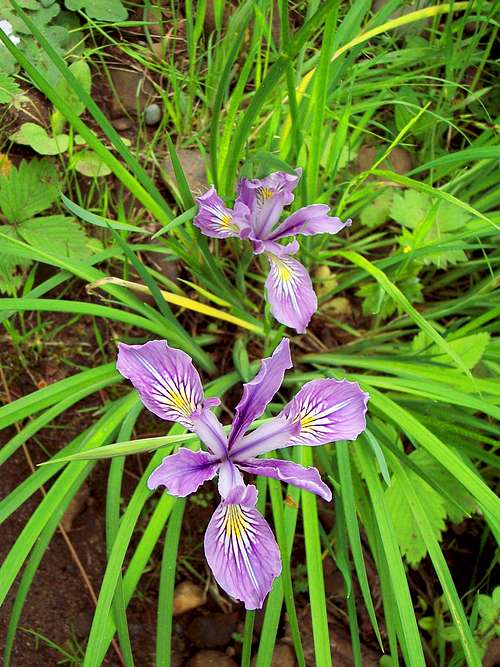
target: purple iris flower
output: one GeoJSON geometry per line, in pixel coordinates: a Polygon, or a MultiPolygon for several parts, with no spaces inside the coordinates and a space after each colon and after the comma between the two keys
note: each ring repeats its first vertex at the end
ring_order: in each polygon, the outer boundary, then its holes
{"type": "Polygon", "coordinates": [[[364,430],[368,396],[355,383],[344,380],[322,379],[306,383],[279,415],[247,433],[252,423],[262,415],[282,383],[285,371],[292,366],[288,339],[282,339],[271,357],[262,360],[260,370],[253,380],[244,384],[242,397],[235,410],[235,417],[228,435],[210,408],[219,403],[219,399],[204,398],[201,380],[188,355],[181,350],[170,348],[165,340],[156,340],[140,345],[119,344],[118,371],[133,383],[146,407],[162,419],[180,422],[183,426],[197,434],[206,451],[181,448],[175,453],[166,457],[150,476],[147,484],[152,490],[163,484],[171,495],[183,497],[196,492],[200,485],[218,475],[218,487],[222,500],[209,522],[204,541],[206,558],[217,582],[229,595],[244,602],[247,609],[260,609],[275,577],[281,572],[280,553],[271,529],[260,513],[256,510],[257,490],[254,485],[245,485],[243,473],[271,477],[316,494],[329,502],[333,495],[314,467],[304,467],[291,461],[274,458],[257,458],[262,454],[293,445],[320,445],[341,439],[353,440],[364,430]]]}
{"type": "Polygon", "coordinates": [[[216,238],[238,237],[250,240],[255,254],[264,254],[269,261],[270,269],[265,285],[272,313],[278,321],[303,333],[317,308],[317,300],[309,274],[303,265],[292,257],[300,248],[296,239],[284,245],[277,242],[296,235],[335,234],[352,223],[350,219],[343,223],[338,217],[329,216],[329,206],[321,204],[314,204],[300,208],[279,224],[279,220],[285,206],[291,204],[294,199],[293,191],[298,183],[303,170],[297,168],[294,174],[279,172],[273,173],[263,179],[243,179],[239,181],[237,196],[233,210],[227,207],[213,186],[196,200],[200,208],[193,222],[205,235],[216,238]]]}

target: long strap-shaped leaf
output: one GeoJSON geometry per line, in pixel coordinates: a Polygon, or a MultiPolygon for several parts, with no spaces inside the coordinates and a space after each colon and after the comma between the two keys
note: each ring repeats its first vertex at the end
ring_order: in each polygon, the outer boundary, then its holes
{"type": "Polygon", "coordinates": [[[415,440],[435,458],[462,484],[481,506],[483,510],[491,516],[495,526],[500,530],[500,522],[498,518],[500,514],[500,501],[494,493],[484,482],[477,473],[470,469],[454,451],[444,443],[409,412],[391,399],[372,388],[371,392],[371,403],[385,414],[390,420],[394,422],[415,440]]]}
{"type": "Polygon", "coordinates": [[[472,379],[470,372],[466,367],[459,356],[436,330],[412,305],[408,299],[401,291],[386,275],[386,274],[368,260],[357,253],[352,251],[342,251],[340,254],[350,261],[354,264],[365,270],[374,277],[391,298],[393,298],[415,323],[454,361],[457,366],[472,379]]]}
{"type": "Polygon", "coordinates": [[[444,595],[460,639],[466,657],[467,663],[470,667],[481,667],[482,662],[474,639],[466,618],[464,610],[442,551],[435,537],[426,512],[419,495],[413,485],[410,477],[401,463],[393,456],[391,463],[395,473],[399,475],[403,482],[402,487],[415,521],[416,530],[419,530],[427,548],[443,590],[444,595]]]}
{"type": "Polygon", "coordinates": [[[426,667],[416,619],[404,567],[394,532],[385,503],[384,495],[380,481],[375,472],[371,450],[368,444],[358,441],[357,449],[362,472],[368,488],[386,562],[391,583],[392,595],[396,602],[401,630],[400,640],[406,651],[408,662],[412,667],[426,667]]]}

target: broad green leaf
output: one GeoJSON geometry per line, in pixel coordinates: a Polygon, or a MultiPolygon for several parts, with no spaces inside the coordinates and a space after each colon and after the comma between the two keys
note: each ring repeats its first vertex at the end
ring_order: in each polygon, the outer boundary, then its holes
{"type": "Polygon", "coordinates": [[[112,171],[108,165],[104,162],[98,154],[91,150],[85,150],[74,154],[73,159],[70,166],[83,175],[94,178],[103,177],[112,173],[112,171]]]}
{"type": "Polygon", "coordinates": [[[54,164],[48,159],[37,160],[33,159],[28,162],[23,160],[17,169],[13,166],[7,175],[0,176],[0,208],[9,223],[19,223],[32,217],[48,208],[57,198],[59,183],[59,178],[54,164]]]}
{"type": "Polygon", "coordinates": [[[14,133],[10,136],[11,140],[19,144],[29,146],[36,152],[41,155],[57,155],[66,152],[69,146],[69,136],[65,134],[57,134],[51,137],[44,128],[37,124],[30,122],[26,122],[21,126],[19,130],[14,133]]]}
{"type": "MultiPolygon", "coordinates": [[[[487,347],[490,340],[490,335],[486,332],[481,332],[476,334],[453,340],[448,340],[450,347],[461,359],[466,368],[471,369],[475,367],[481,359],[487,347]]],[[[450,364],[448,356],[441,351],[425,332],[421,332],[412,340],[412,350],[422,356],[428,357],[434,363],[449,366],[450,364]]]]}
{"type": "Polygon", "coordinates": [[[21,89],[17,83],[9,76],[0,70],[0,104],[7,104],[17,95],[21,92],[21,89]]]}
{"type": "Polygon", "coordinates": [[[43,249],[49,246],[53,254],[57,256],[70,257],[76,259],[83,259],[89,256],[92,252],[89,246],[89,240],[84,231],[73,218],[62,215],[54,215],[45,217],[38,217],[24,222],[17,226],[18,233],[25,241],[35,248],[43,249]]]}
{"type": "Polygon", "coordinates": [[[66,8],[72,11],[78,11],[83,10],[92,18],[101,21],[113,21],[111,22],[123,21],[127,19],[128,13],[126,9],[120,0],[65,0],[65,4],[66,8]]]}
{"type": "MultiPolygon", "coordinates": [[[[0,239],[0,292],[4,292],[13,295],[15,295],[23,280],[23,275],[20,270],[27,267],[31,264],[31,260],[27,258],[19,256],[16,252],[6,252],[8,241],[5,239],[0,239]]],[[[9,236],[15,237],[15,232],[12,226],[5,225],[0,227],[0,232],[9,236]]]]}
{"type": "MultiPolygon", "coordinates": [[[[85,105],[72,87],[61,74],[55,88],[57,93],[63,97],[76,115],[80,116],[85,111],[85,105]]],[[[89,66],[83,58],[69,65],[69,70],[86,93],[90,95],[91,89],[91,71],[89,66]]]]}
{"type": "MultiPolygon", "coordinates": [[[[413,513],[404,488],[405,480],[396,472],[392,477],[390,486],[385,490],[386,504],[395,532],[401,552],[412,567],[416,567],[427,553],[427,546],[418,527],[413,519],[413,513]]],[[[412,485],[419,496],[426,499],[426,507],[427,517],[434,537],[439,542],[441,538],[441,534],[445,527],[446,508],[443,498],[413,471],[407,470],[406,475],[411,481],[412,485]]]]}
{"type": "Polygon", "coordinates": [[[371,228],[376,227],[386,222],[389,218],[394,195],[393,189],[388,188],[361,210],[360,219],[361,224],[371,228]]]}

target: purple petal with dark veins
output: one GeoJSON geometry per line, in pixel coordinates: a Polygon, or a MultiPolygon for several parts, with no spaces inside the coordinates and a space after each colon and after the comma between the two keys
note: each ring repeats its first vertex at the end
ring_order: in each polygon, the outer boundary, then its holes
{"type": "MultiPolygon", "coordinates": [[[[141,345],[129,345],[120,343],[117,364],[118,371],[131,382],[138,391],[145,406],[152,412],[161,418],[170,421],[176,421],[192,431],[191,414],[205,408],[202,385],[200,378],[193,365],[191,358],[184,352],[175,348],[170,348],[165,340],[154,340],[141,345]]],[[[213,399],[208,399],[209,404],[213,405],[213,399]]]]}
{"type": "Polygon", "coordinates": [[[183,497],[195,492],[204,482],[213,478],[217,473],[220,463],[218,459],[208,452],[196,451],[181,447],[176,453],[164,458],[162,462],[151,474],[147,482],[149,489],[154,489],[163,484],[171,495],[183,497]]]}
{"type": "Polygon", "coordinates": [[[301,429],[299,433],[291,438],[291,445],[320,445],[339,440],[355,440],[366,427],[365,417],[369,395],[361,390],[357,383],[344,380],[324,379],[307,382],[286,407],[282,411],[279,416],[301,424],[301,429]]]}
{"type": "Polygon", "coordinates": [[[285,483],[289,483],[299,488],[312,492],[327,501],[331,501],[332,493],[330,489],[322,480],[318,471],[315,467],[305,467],[294,462],[271,458],[263,459],[252,458],[238,464],[239,468],[245,472],[256,475],[260,475],[273,478],[285,483]]]}
{"type": "Polygon", "coordinates": [[[337,217],[332,217],[328,215],[329,209],[328,205],[314,204],[299,209],[287,218],[270,234],[268,238],[275,241],[288,236],[293,236],[298,234],[305,235],[312,235],[324,233],[335,234],[345,227],[350,226],[352,221],[349,219],[344,223],[337,217]]]}
{"type": "Polygon", "coordinates": [[[284,172],[275,172],[263,179],[241,179],[238,184],[238,196],[237,201],[246,205],[250,211],[250,223],[256,238],[264,240],[278,221],[284,207],[290,204],[294,198],[293,191],[300,178],[301,170],[297,169],[295,175],[284,172]]]}
{"type": "Polygon", "coordinates": [[[205,193],[196,199],[198,206],[198,213],[194,219],[194,223],[205,235],[216,238],[239,237],[243,229],[249,225],[250,212],[248,208],[240,202],[236,202],[234,210],[228,208],[213,186],[205,193]]]}
{"type": "Polygon", "coordinates": [[[207,561],[219,586],[232,597],[243,601],[247,610],[260,609],[272,586],[274,579],[281,573],[281,561],[278,546],[269,525],[255,508],[257,493],[255,486],[234,488],[226,500],[221,503],[214,513],[206,531],[204,543],[207,561]]]}
{"type": "Polygon", "coordinates": [[[260,370],[253,380],[243,385],[243,395],[235,410],[236,414],[229,437],[228,449],[230,449],[245,432],[249,425],[263,413],[267,405],[281,386],[285,371],[292,367],[289,339],[283,338],[270,357],[262,360],[260,370]]]}
{"type": "Polygon", "coordinates": [[[317,299],[313,288],[311,279],[305,267],[299,262],[291,257],[286,255],[279,257],[275,255],[269,254],[270,270],[265,285],[267,292],[267,298],[270,304],[273,316],[280,322],[295,329],[299,333],[304,333],[312,316],[317,309],[317,299]]]}

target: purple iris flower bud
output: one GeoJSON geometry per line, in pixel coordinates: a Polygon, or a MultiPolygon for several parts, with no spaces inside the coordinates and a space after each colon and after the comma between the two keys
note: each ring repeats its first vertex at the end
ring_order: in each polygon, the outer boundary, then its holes
{"type": "Polygon", "coordinates": [[[274,579],[282,571],[279,550],[269,525],[256,509],[257,493],[255,486],[245,486],[244,474],[260,475],[277,479],[314,493],[327,501],[331,501],[331,490],[322,480],[316,468],[303,466],[288,460],[258,457],[269,452],[296,444],[314,446],[342,439],[354,440],[364,430],[368,396],[357,384],[345,380],[323,379],[307,383],[278,416],[248,432],[253,422],[261,416],[281,385],[286,370],[292,367],[289,340],[283,338],[271,357],[262,360],[260,370],[254,379],[244,385],[242,397],[235,410],[235,416],[228,435],[210,408],[220,403],[219,399],[205,399],[201,380],[188,354],[168,346],[165,340],[152,341],[142,345],[119,345],[117,368],[137,389],[145,406],[162,419],[177,421],[197,435],[206,450],[194,451],[185,447],[166,457],[150,476],[147,484],[151,490],[164,485],[170,494],[183,497],[195,492],[206,481],[218,475],[218,487],[222,499],[209,524],[205,538],[205,554],[217,583],[231,596],[244,602],[247,609],[261,608],[274,579]]]}
{"type": "Polygon", "coordinates": [[[255,254],[265,254],[271,268],[265,285],[272,313],[277,320],[301,333],[305,331],[313,314],[317,309],[317,300],[309,274],[303,265],[291,256],[299,250],[298,242],[294,240],[284,245],[280,243],[284,238],[299,235],[307,236],[324,233],[335,234],[352,223],[350,219],[343,223],[338,217],[330,217],[328,205],[316,204],[304,206],[279,223],[284,208],[294,201],[293,191],[297,185],[302,173],[301,169],[296,169],[294,174],[275,172],[263,179],[243,179],[239,181],[234,209],[228,209],[213,187],[197,200],[199,211],[193,222],[205,235],[220,238],[238,236],[251,242],[255,254]]]}

